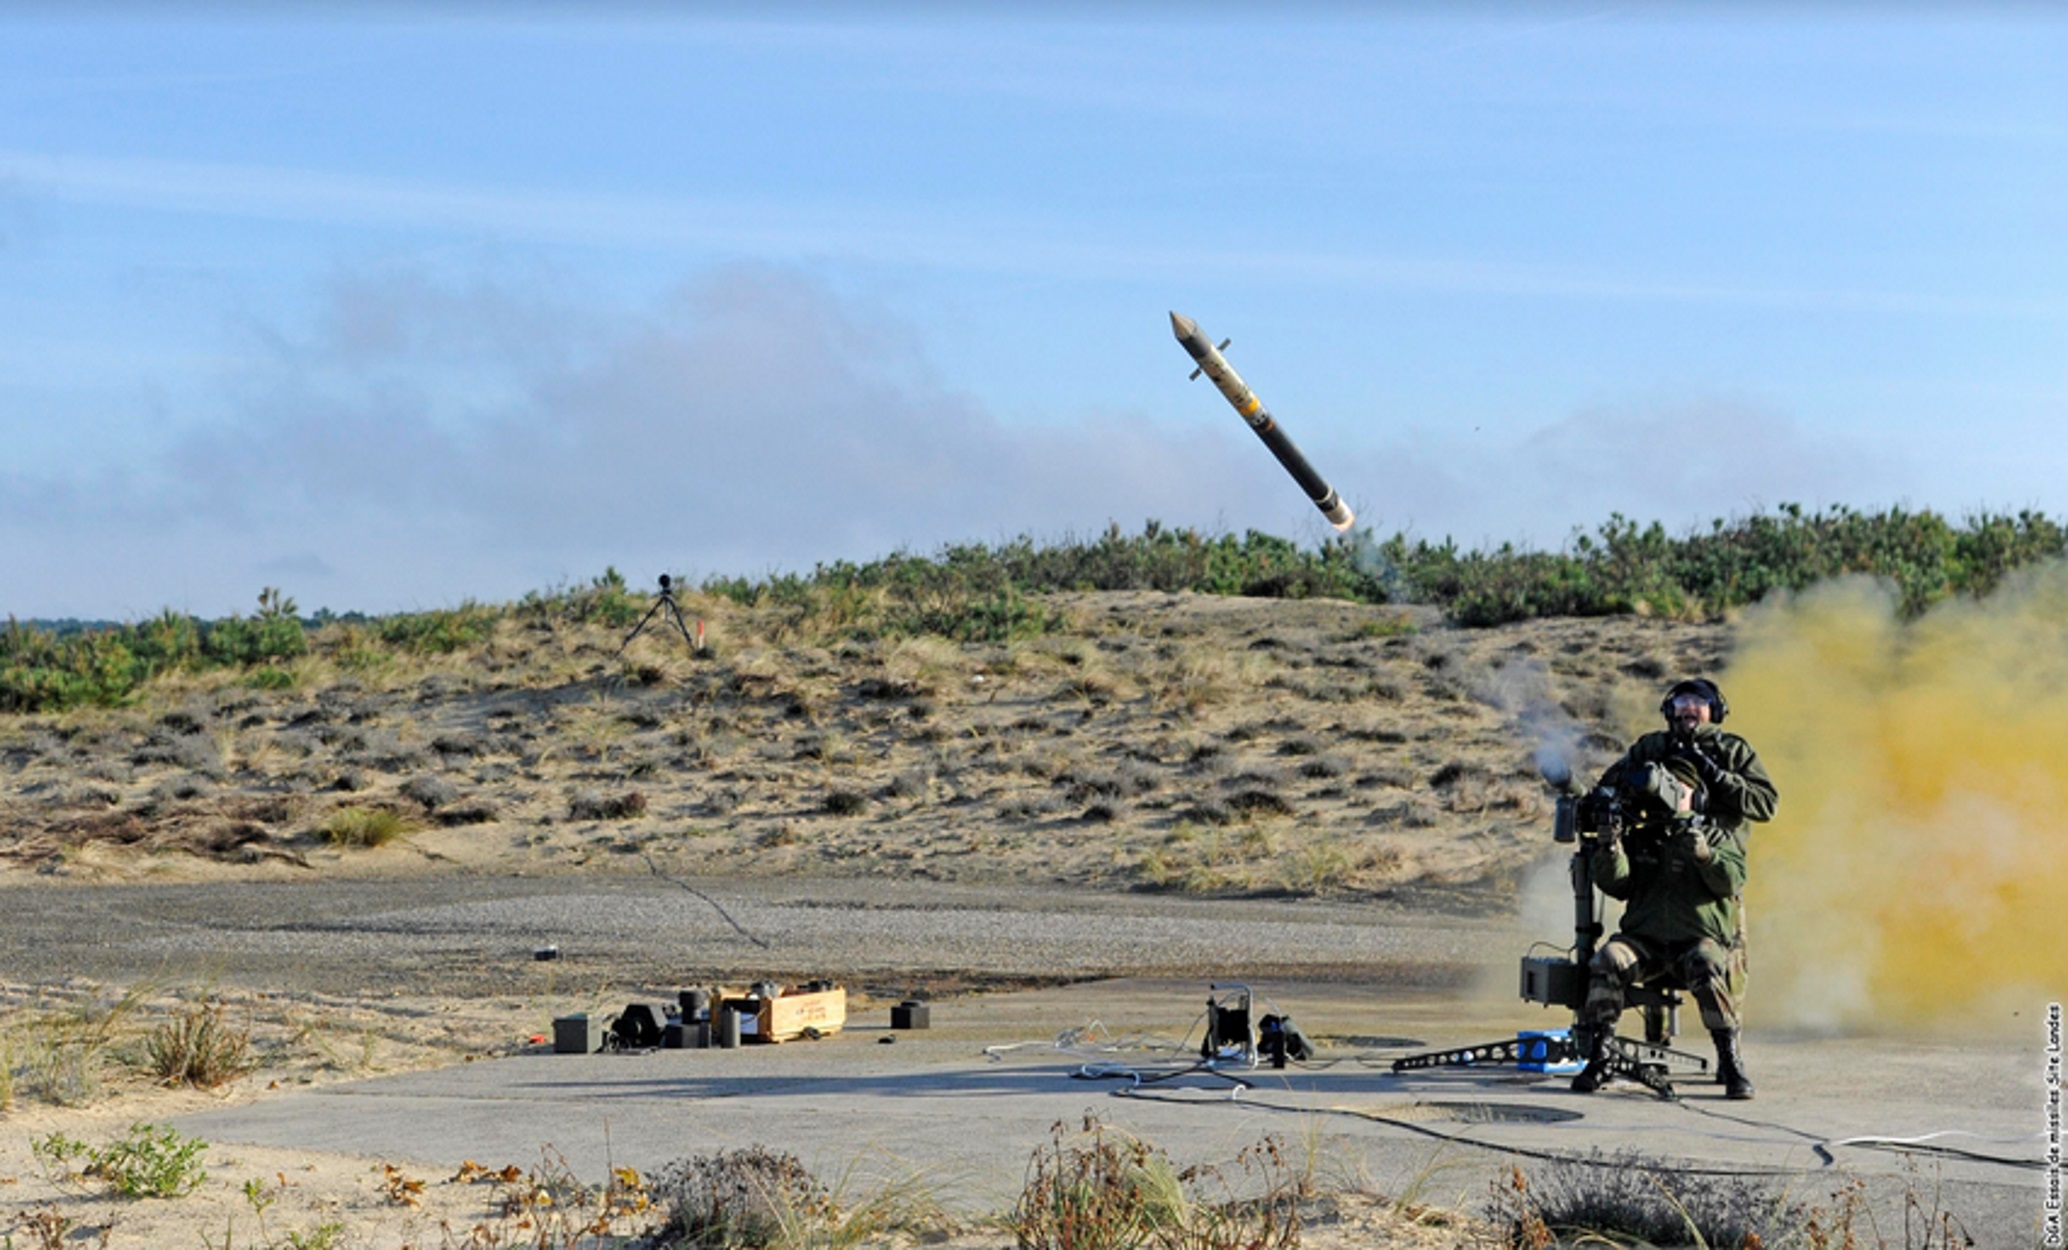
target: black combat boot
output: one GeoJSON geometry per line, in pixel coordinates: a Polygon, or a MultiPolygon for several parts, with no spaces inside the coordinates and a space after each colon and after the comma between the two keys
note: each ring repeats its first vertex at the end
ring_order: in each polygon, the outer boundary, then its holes
{"type": "Polygon", "coordinates": [[[1611,1022],[1584,1028],[1584,1043],[1586,1047],[1587,1061],[1585,1068],[1573,1078],[1571,1088],[1574,1092],[1593,1093],[1605,1085],[1610,1077],[1609,1067],[1615,1028],[1611,1022]]]}
{"type": "Polygon", "coordinates": [[[1739,1049],[1739,1037],[1736,1029],[1713,1029],[1711,1034],[1719,1060],[1718,1080],[1724,1085],[1727,1098],[1733,1100],[1751,1100],[1754,1096],[1755,1088],[1746,1072],[1744,1062],[1739,1049]]]}

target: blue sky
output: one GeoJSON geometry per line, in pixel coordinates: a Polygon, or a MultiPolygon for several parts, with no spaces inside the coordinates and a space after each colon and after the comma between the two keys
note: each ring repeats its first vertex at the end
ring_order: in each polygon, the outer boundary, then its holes
{"type": "Polygon", "coordinates": [[[1371,529],[1556,546],[1618,511],[1680,529],[1782,502],[2068,512],[2068,19],[2033,6],[1297,6],[1261,19],[1232,6],[1127,5],[1006,21],[942,5],[775,9],[778,20],[736,20],[720,7],[571,5],[427,8],[10,7],[0,28],[0,614],[134,618],[168,606],[216,616],[279,584],[307,608],[387,610],[506,598],[617,566],[631,575],[745,573],[1028,532],[1049,538],[1146,520],[1319,538],[1326,526],[1170,339],[1168,309],[1198,318],[1371,529]]]}

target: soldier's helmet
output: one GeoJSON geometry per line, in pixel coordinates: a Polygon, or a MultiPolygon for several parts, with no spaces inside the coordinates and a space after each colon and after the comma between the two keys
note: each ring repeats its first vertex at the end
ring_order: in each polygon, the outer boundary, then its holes
{"type": "Polygon", "coordinates": [[[1670,723],[1672,719],[1672,707],[1675,699],[1684,694],[1694,694],[1706,700],[1710,707],[1710,723],[1721,724],[1729,712],[1728,705],[1720,689],[1714,682],[1703,677],[1679,681],[1667,692],[1660,705],[1660,712],[1670,723]]]}

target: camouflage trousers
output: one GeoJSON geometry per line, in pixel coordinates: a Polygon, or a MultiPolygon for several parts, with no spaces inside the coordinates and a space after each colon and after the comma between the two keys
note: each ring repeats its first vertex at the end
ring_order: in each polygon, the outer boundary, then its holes
{"type": "Polygon", "coordinates": [[[1665,943],[1620,932],[1596,951],[1590,964],[1589,992],[1583,1014],[1588,1021],[1612,1027],[1623,1008],[1626,988],[1667,975],[1687,989],[1697,1003],[1704,1026],[1711,1030],[1738,1030],[1740,1022],[1736,1004],[1738,959],[1731,950],[1708,938],[1665,943]]]}

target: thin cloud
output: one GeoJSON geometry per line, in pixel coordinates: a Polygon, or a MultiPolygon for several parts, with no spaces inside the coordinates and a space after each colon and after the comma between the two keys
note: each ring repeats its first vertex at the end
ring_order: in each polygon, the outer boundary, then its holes
{"type": "Polygon", "coordinates": [[[801,257],[815,255],[991,274],[1187,280],[1202,272],[1237,274],[1265,283],[1387,291],[1446,292],[1602,301],[2061,319],[2068,316],[2068,301],[1888,290],[1771,287],[1605,272],[1574,265],[1359,251],[1178,246],[1133,239],[1092,240],[1058,237],[1044,222],[994,212],[973,223],[976,207],[959,203],[951,213],[921,204],[839,202],[801,207],[743,198],[577,194],[542,189],[475,186],[287,167],[149,158],[109,158],[0,150],[0,187],[77,202],[315,225],[350,224],[489,232],[539,242],[801,257]]]}
{"type": "Polygon", "coordinates": [[[614,564],[707,572],[753,572],[981,536],[1091,529],[1153,517],[1202,526],[1228,514],[1272,528],[1301,505],[1296,491],[1232,421],[1166,424],[1138,415],[1015,427],[936,382],[902,330],[886,330],[809,282],[770,270],[729,270],[684,291],[666,305],[601,326],[574,312],[579,350],[559,350],[549,307],[530,294],[481,285],[459,292],[407,273],[342,280],[331,293],[331,313],[303,338],[266,336],[230,385],[231,417],[180,437],[150,478],[109,497],[66,483],[24,483],[4,519],[80,546],[118,547],[136,529],[185,533],[197,564],[220,563],[224,608],[240,603],[252,578],[300,571],[336,606],[380,608],[465,594],[508,595],[614,564]]]}

